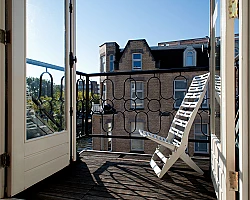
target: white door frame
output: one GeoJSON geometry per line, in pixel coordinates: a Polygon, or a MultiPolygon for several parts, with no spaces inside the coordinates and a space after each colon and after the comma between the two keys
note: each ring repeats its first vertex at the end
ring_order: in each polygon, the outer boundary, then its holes
{"type": "Polygon", "coordinates": [[[239,3],[239,48],[240,46],[239,53],[239,95],[240,93],[239,100],[239,159],[239,188],[240,200],[249,199],[249,191],[250,187],[249,180],[250,180],[249,175],[250,175],[249,168],[249,158],[250,152],[249,146],[250,142],[249,140],[250,126],[249,122],[250,118],[249,116],[250,106],[250,95],[249,87],[250,81],[249,82],[250,74],[250,69],[249,71],[250,61],[249,59],[250,55],[250,35],[249,37],[250,32],[249,27],[250,29],[250,5],[249,0],[240,0],[239,3]]]}
{"type": "MultiPolygon", "coordinates": [[[[0,155],[4,153],[5,151],[5,44],[1,44],[0,42],[0,155]]],[[[5,1],[0,1],[0,29],[5,30],[5,1]]],[[[5,169],[0,167],[0,198],[3,198],[4,194],[5,181],[4,179],[5,175],[4,173],[5,169]]]]}
{"type": "Polygon", "coordinates": [[[229,173],[230,171],[235,172],[235,89],[235,78],[234,55],[234,19],[229,17],[229,6],[230,0],[221,0],[221,50],[220,54],[221,78],[221,105],[220,109],[221,115],[220,119],[221,121],[221,131],[220,129],[221,137],[221,149],[223,157],[224,157],[222,171],[223,169],[222,188],[223,193],[222,199],[231,200],[235,200],[235,192],[231,188],[230,190],[229,173]]]}
{"type": "MultiPolygon", "coordinates": [[[[70,139],[69,128],[70,110],[69,101],[70,97],[69,88],[69,74],[70,70],[68,65],[69,39],[69,28],[68,17],[65,17],[66,34],[65,35],[65,54],[66,58],[65,60],[66,92],[65,115],[67,121],[66,130],[56,133],[37,138],[26,140],[26,57],[26,0],[9,0],[7,7],[10,21],[7,22],[8,30],[11,30],[11,44],[7,44],[8,60],[8,115],[8,151],[10,155],[10,160],[11,164],[7,173],[7,195],[12,196],[20,192],[67,166],[70,162],[70,139]]],[[[65,0],[65,14],[69,16],[68,8],[69,4],[69,0],[65,0]]]]}

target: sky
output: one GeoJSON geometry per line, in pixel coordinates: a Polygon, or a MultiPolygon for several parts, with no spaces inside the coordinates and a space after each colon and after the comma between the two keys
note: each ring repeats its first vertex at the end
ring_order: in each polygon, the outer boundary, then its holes
{"type": "MultiPolygon", "coordinates": [[[[156,46],[160,42],[209,36],[209,0],[76,0],[76,14],[77,18],[76,23],[76,55],[78,61],[76,65],[77,70],[86,73],[94,73],[99,72],[99,46],[106,42],[117,42],[123,49],[129,39],[146,39],[150,46],[156,46]]],[[[52,64],[61,66],[65,66],[64,59],[64,0],[27,0],[27,58],[33,59],[52,64]]],[[[27,68],[27,76],[34,76],[44,69],[28,65],[27,68]]]]}

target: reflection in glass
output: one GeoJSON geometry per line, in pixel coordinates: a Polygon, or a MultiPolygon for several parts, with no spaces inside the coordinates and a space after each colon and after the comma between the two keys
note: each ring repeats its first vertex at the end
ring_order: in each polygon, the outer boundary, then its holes
{"type": "Polygon", "coordinates": [[[64,62],[65,58],[64,51],[64,1],[62,0],[57,1],[43,0],[27,0],[26,8],[27,10],[27,16],[26,20],[27,24],[27,40],[26,79],[26,139],[31,139],[59,132],[65,129],[65,73],[64,62]]]}

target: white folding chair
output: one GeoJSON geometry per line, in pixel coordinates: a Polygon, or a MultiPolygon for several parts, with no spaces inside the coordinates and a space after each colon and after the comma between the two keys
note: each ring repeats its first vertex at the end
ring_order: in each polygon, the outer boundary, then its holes
{"type": "Polygon", "coordinates": [[[209,73],[208,73],[194,77],[186,94],[172,122],[168,133],[166,138],[151,133],[146,131],[140,130],[139,131],[141,135],[148,138],[153,141],[157,142],[159,145],[156,149],[151,159],[150,164],[153,169],[158,177],[162,178],[164,175],[176,161],[180,158],[187,164],[196,171],[203,174],[203,172],[194,162],[185,151],[187,147],[189,134],[193,122],[205,95],[209,79],[209,73]],[[172,153],[168,158],[165,156],[163,151],[165,147],[169,149],[172,153]],[[158,166],[156,161],[158,156],[164,163],[162,169],[158,166]]]}

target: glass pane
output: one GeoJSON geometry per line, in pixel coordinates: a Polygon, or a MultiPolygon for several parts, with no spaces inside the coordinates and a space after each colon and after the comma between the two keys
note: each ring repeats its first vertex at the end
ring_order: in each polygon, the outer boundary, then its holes
{"type": "Polygon", "coordinates": [[[137,90],[142,90],[143,88],[143,83],[141,82],[136,82],[136,90],[139,91],[137,90]]]}
{"type": "Polygon", "coordinates": [[[114,62],[112,60],[110,63],[110,70],[111,72],[114,71],[114,62]]]}
{"type": "Polygon", "coordinates": [[[187,87],[187,81],[185,80],[175,80],[175,89],[186,89],[187,87]]]}
{"type": "Polygon", "coordinates": [[[137,98],[142,99],[143,97],[143,93],[141,92],[137,92],[137,98]]]}
{"type": "Polygon", "coordinates": [[[176,91],[175,94],[175,99],[181,99],[181,101],[184,97],[186,92],[182,91],[176,91]]]}
{"type": "Polygon", "coordinates": [[[186,92],[182,91],[178,91],[176,92],[175,93],[175,98],[176,102],[175,100],[175,106],[178,107],[180,106],[184,97],[186,92]]]}
{"type": "Polygon", "coordinates": [[[207,124],[202,124],[202,132],[201,131],[201,124],[195,124],[195,133],[200,133],[204,132],[203,133],[207,134],[207,124]]]}
{"type": "Polygon", "coordinates": [[[191,55],[192,56],[187,56],[186,61],[186,66],[193,66],[193,56],[191,55]]]}
{"type": "Polygon", "coordinates": [[[26,81],[26,97],[27,101],[26,118],[26,139],[30,139],[43,136],[64,130],[65,128],[65,73],[65,56],[64,52],[65,42],[64,34],[65,29],[64,24],[64,0],[55,1],[45,0],[42,2],[35,0],[27,0],[26,8],[27,12],[27,16],[26,20],[27,26],[27,38],[26,81]]]}
{"type": "Polygon", "coordinates": [[[136,68],[141,68],[141,61],[134,61],[133,63],[133,67],[136,68]]]}
{"type": "Polygon", "coordinates": [[[142,108],[143,106],[143,100],[137,99],[136,102],[136,108],[142,108]]]}
{"type": "Polygon", "coordinates": [[[110,61],[113,61],[113,55],[110,55],[110,61]]]}
{"type": "Polygon", "coordinates": [[[133,99],[137,98],[136,97],[135,92],[132,92],[131,97],[133,99]]]}
{"type": "Polygon", "coordinates": [[[133,54],[133,59],[141,59],[141,54],[133,54]]]}

